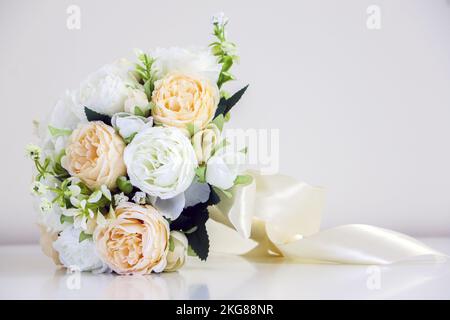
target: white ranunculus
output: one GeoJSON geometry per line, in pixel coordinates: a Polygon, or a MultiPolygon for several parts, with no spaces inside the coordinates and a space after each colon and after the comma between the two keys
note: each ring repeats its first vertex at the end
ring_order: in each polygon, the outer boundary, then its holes
{"type": "Polygon", "coordinates": [[[79,123],[88,122],[83,112],[80,112],[79,108],[75,101],[74,93],[70,91],[66,91],[56,103],[51,113],[42,121],[38,123],[37,133],[40,140],[40,144],[44,153],[44,157],[48,156],[55,157],[64,149],[66,144],[68,135],[64,136],[52,136],[49,130],[49,126],[57,129],[66,130],[72,130],[76,128],[79,123]]]}
{"type": "Polygon", "coordinates": [[[90,239],[86,239],[79,243],[79,237],[82,230],[69,227],[60,233],[59,237],[53,244],[53,248],[58,252],[61,263],[68,268],[73,268],[80,271],[90,271],[103,272],[107,270],[107,266],[102,261],[97,254],[94,242],[90,239]]]}
{"type": "Polygon", "coordinates": [[[153,125],[153,121],[151,117],[147,118],[139,116],[124,112],[120,112],[115,114],[111,119],[112,125],[119,133],[124,139],[131,137],[134,134],[139,132],[146,127],[150,127],[153,125]]]}
{"type": "Polygon", "coordinates": [[[232,187],[237,176],[241,170],[241,166],[245,163],[245,154],[242,152],[235,152],[230,149],[232,148],[223,148],[218,151],[208,160],[206,168],[206,181],[210,184],[219,188],[223,190],[226,190],[232,187]]]}
{"type": "Polygon", "coordinates": [[[131,184],[150,195],[158,197],[162,199],[169,199],[185,191],[191,184],[195,175],[195,169],[197,166],[197,160],[192,146],[189,139],[185,136],[181,130],[171,127],[150,127],[143,130],[136,135],[132,141],[126,148],[124,154],[124,159],[131,184]]]}
{"type": "Polygon", "coordinates": [[[145,112],[150,111],[150,107],[149,102],[147,96],[143,91],[144,90],[136,89],[129,89],[127,99],[125,100],[124,107],[125,112],[132,113],[130,114],[135,114],[135,108],[138,107],[141,111],[145,113],[145,112]]]}
{"type": "Polygon", "coordinates": [[[216,57],[207,49],[200,48],[188,49],[176,47],[169,48],[159,48],[150,53],[151,56],[156,59],[152,65],[152,71],[158,80],[171,73],[177,73],[191,75],[195,75],[205,77],[213,83],[217,83],[221,68],[217,61],[216,57]]]}
{"type": "Polygon", "coordinates": [[[172,272],[177,270],[181,268],[184,264],[187,258],[188,241],[186,237],[182,232],[176,231],[170,231],[170,243],[169,250],[167,254],[167,264],[164,270],[166,272],[172,272]]]}
{"type": "Polygon", "coordinates": [[[136,82],[131,73],[133,65],[126,60],[122,59],[115,63],[104,66],[95,72],[89,75],[81,84],[75,96],[79,111],[84,113],[84,106],[103,114],[111,116],[118,112],[124,111],[124,104],[129,92],[129,86],[134,86],[136,82]]]}

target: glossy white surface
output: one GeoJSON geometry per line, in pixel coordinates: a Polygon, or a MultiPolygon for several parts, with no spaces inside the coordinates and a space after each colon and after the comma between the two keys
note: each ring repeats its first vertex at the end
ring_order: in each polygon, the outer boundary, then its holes
{"type": "MultiPolygon", "coordinates": [[[[383,267],[365,266],[300,264],[276,258],[262,261],[250,261],[238,256],[212,254],[206,264],[193,258],[181,272],[146,276],[126,276],[82,274],[80,276],[67,274],[65,270],[57,269],[47,257],[42,254],[38,246],[2,246],[0,250],[0,299],[7,299],[450,299],[450,262],[438,264],[405,264],[383,267]],[[78,278],[80,285],[77,290],[77,283],[78,278]]],[[[450,239],[421,239],[426,243],[438,250],[450,255],[450,239]]]]}

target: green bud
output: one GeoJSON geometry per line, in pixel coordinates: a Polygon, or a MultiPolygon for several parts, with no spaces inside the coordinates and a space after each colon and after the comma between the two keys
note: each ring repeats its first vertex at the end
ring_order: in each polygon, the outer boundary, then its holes
{"type": "Polygon", "coordinates": [[[124,176],[120,176],[117,180],[117,184],[119,189],[125,194],[129,194],[132,192],[133,188],[133,187],[129,180],[124,176]]]}

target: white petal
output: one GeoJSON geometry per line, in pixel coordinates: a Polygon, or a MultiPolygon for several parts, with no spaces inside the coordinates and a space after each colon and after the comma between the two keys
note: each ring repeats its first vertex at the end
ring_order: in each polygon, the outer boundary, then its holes
{"type": "Polygon", "coordinates": [[[173,220],[177,219],[183,210],[185,206],[185,197],[183,193],[180,194],[170,199],[159,199],[161,198],[156,199],[154,206],[163,216],[169,219],[173,220]]]}
{"type": "Polygon", "coordinates": [[[193,182],[190,187],[186,190],[184,194],[185,196],[185,207],[188,207],[193,206],[199,203],[203,203],[207,201],[209,199],[210,191],[208,184],[204,183],[193,182]]]}

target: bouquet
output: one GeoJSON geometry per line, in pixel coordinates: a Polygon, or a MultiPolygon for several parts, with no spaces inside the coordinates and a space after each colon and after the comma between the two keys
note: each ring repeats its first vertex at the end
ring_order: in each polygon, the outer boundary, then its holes
{"type": "Polygon", "coordinates": [[[229,189],[236,185],[250,183],[251,176],[240,174],[246,150],[234,151],[227,147],[227,141],[222,136],[223,125],[230,119],[230,112],[244,94],[246,87],[231,95],[223,89],[224,84],[234,79],[230,69],[238,59],[235,44],[227,40],[226,32],[227,18],[221,14],[213,18],[214,41],[207,48],[160,48],[147,52],[137,51],[137,62],[133,63],[123,59],[103,67],[86,78],[77,89],[65,93],[44,122],[36,123],[39,143],[27,146],[27,152],[35,166],[32,188],[38,207],[38,223],[41,229],[41,244],[45,253],[59,265],[81,271],[105,272],[110,271],[120,274],[144,274],[176,271],[184,265],[187,255],[194,255],[203,260],[208,258],[209,241],[205,224],[209,217],[208,207],[219,203],[223,197],[230,197],[229,189]]]}
{"type": "Polygon", "coordinates": [[[267,255],[288,257],[299,261],[321,263],[384,264],[407,260],[430,261],[447,260],[447,256],[406,235],[373,226],[356,224],[340,226],[320,232],[320,220],[324,202],[324,190],[279,174],[270,175],[242,171],[247,150],[230,147],[222,132],[224,125],[230,118],[231,111],[246,91],[247,86],[231,95],[222,86],[235,78],[229,70],[238,60],[235,43],[228,41],[225,30],[228,20],[221,14],[213,18],[214,41],[206,48],[161,48],[147,52],[137,51],[136,64],[123,59],[103,67],[86,78],[77,89],[65,92],[45,121],[36,124],[40,144],[27,146],[27,153],[35,164],[32,191],[36,199],[42,250],[59,265],[76,271],[114,272],[118,274],[144,274],[176,271],[184,265],[189,254],[206,261],[211,241],[221,251],[240,252],[255,256],[267,255]],[[219,225],[232,228],[235,232],[225,234],[219,225]],[[242,239],[251,241],[244,245],[242,239]]]}

